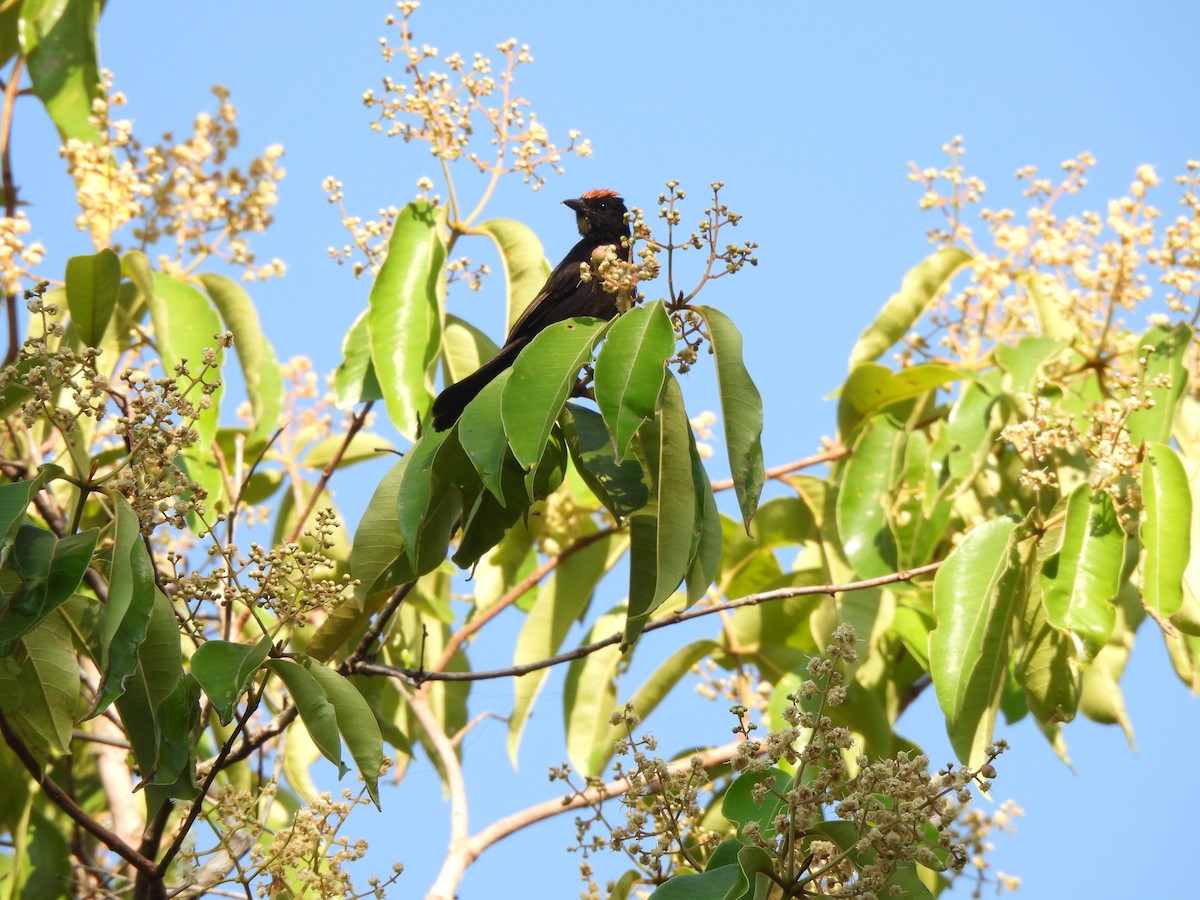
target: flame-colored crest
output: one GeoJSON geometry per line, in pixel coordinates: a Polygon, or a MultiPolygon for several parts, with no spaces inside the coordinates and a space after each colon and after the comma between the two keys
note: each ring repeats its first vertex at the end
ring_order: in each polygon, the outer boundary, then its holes
{"type": "Polygon", "coordinates": [[[615,191],[608,189],[595,189],[587,192],[582,195],[581,199],[588,200],[604,198],[608,198],[615,199],[619,201],[621,200],[620,196],[615,191]]]}

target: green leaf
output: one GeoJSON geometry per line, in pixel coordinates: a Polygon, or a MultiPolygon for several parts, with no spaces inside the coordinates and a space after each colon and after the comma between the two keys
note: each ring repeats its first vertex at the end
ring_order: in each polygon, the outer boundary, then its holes
{"type": "Polygon", "coordinates": [[[698,305],[693,308],[706,321],[714,355],[730,469],[743,521],[747,530],[756,511],[764,480],[764,467],[761,440],[763,418],[761,397],[744,364],[742,337],[729,318],[714,308],[698,305]]]}
{"type": "Polygon", "coordinates": [[[67,624],[61,616],[49,616],[19,640],[14,652],[0,659],[0,706],[33,750],[42,754],[48,751],[56,754],[69,752],[72,728],[81,689],[78,664],[67,624]]]}
{"type": "Polygon", "coordinates": [[[253,439],[264,439],[278,428],[284,397],[284,385],[275,351],[262,329],[253,301],[238,283],[224,276],[213,274],[202,274],[198,278],[216,308],[227,329],[234,334],[234,349],[238,357],[254,419],[253,439]]]}
{"type": "Polygon", "coordinates": [[[564,403],[576,384],[579,371],[591,361],[594,346],[609,323],[588,317],[579,317],[552,324],[536,335],[517,357],[502,396],[502,418],[513,455],[523,468],[529,469],[540,459],[553,425],[564,403]]]}
{"type": "MultiPolygon", "coordinates": [[[[558,653],[573,623],[581,619],[586,612],[594,591],[602,576],[619,557],[625,545],[624,538],[613,535],[598,540],[564,559],[541,586],[518,637],[512,664],[519,666],[550,657],[558,653]]],[[[508,726],[508,750],[512,765],[516,766],[520,741],[534,703],[550,671],[544,668],[514,678],[514,703],[508,726]]],[[[594,533],[598,527],[586,519],[587,524],[583,536],[594,533]]]]}
{"type": "Polygon", "coordinates": [[[431,431],[422,436],[407,455],[408,464],[398,489],[396,511],[405,554],[415,574],[420,575],[437,567],[444,557],[449,544],[452,527],[461,506],[461,493],[458,489],[464,469],[471,469],[465,455],[455,440],[447,440],[453,431],[437,432],[431,431]]]}
{"type": "Polygon", "coordinates": [[[845,467],[837,497],[837,525],[846,557],[858,575],[865,578],[878,577],[895,571],[897,567],[897,547],[888,518],[893,473],[898,465],[898,454],[903,454],[905,431],[883,415],[872,417],[860,432],[845,467]]]}
{"type": "Polygon", "coordinates": [[[136,670],[139,648],[146,635],[154,607],[156,590],[153,565],[141,534],[138,517],[127,499],[119,493],[114,493],[111,499],[115,512],[110,560],[108,597],[104,607],[100,638],[101,650],[100,667],[103,678],[92,716],[104,710],[124,689],[125,680],[136,670]]]}
{"type": "Polygon", "coordinates": [[[210,640],[198,647],[191,660],[191,673],[209,698],[223,725],[228,725],[234,717],[239,699],[248,689],[252,679],[269,654],[272,646],[271,638],[265,635],[258,643],[251,645],[219,640],[210,640]]]}
{"type": "Polygon", "coordinates": [[[497,354],[499,347],[483,331],[462,319],[451,314],[446,314],[442,336],[443,347],[442,351],[443,361],[448,374],[448,382],[453,383],[461,380],[472,373],[497,354]]]}
{"type": "Polygon", "coordinates": [[[506,332],[541,289],[550,272],[545,260],[542,244],[533,231],[518,221],[500,218],[480,223],[477,230],[490,237],[496,244],[504,269],[507,291],[507,303],[506,332]]]}
{"type": "Polygon", "coordinates": [[[1061,734],[1061,724],[1072,721],[1078,707],[1080,693],[1079,662],[1079,642],[1071,633],[1058,629],[1051,624],[1041,587],[1037,580],[1030,580],[1030,589],[1023,600],[1022,622],[1017,643],[1017,657],[1012,666],[1013,674],[1023,690],[1028,708],[1060,757],[1069,764],[1061,734]]]}
{"type": "Polygon", "coordinates": [[[1013,344],[1000,345],[996,348],[995,353],[998,364],[1009,376],[1008,390],[1014,393],[1036,393],[1038,376],[1045,365],[1052,360],[1066,346],[1065,342],[1042,336],[1020,338],[1013,344]]]}
{"type": "MultiPolygon", "coordinates": [[[[370,500],[355,533],[350,558],[350,571],[358,583],[355,587],[354,594],[359,610],[363,609],[367,597],[380,579],[404,554],[404,545],[400,533],[397,514],[397,504],[400,487],[412,457],[411,452],[399,460],[381,480],[370,500]]],[[[403,565],[410,577],[401,580],[409,580],[413,576],[406,560],[403,565]]]]}
{"type": "Polygon", "coordinates": [[[459,420],[457,430],[459,443],[474,466],[484,487],[502,504],[507,504],[508,499],[501,482],[506,466],[506,461],[511,458],[501,416],[502,395],[511,373],[510,369],[502,372],[484,387],[472,402],[468,404],[459,420]]]}
{"type": "Polygon", "coordinates": [[[958,247],[944,247],[936,251],[909,270],[904,277],[899,291],[888,299],[873,322],[864,331],[852,349],[849,360],[849,369],[851,373],[865,363],[874,361],[904,336],[922,316],[938,294],[958,271],[972,261],[971,255],[958,247]]]}
{"type": "Polygon", "coordinates": [[[1143,440],[1165,443],[1171,439],[1177,407],[1187,390],[1188,376],[1184,357],[1192,341],[1194,331],[1185,323],[1180,323],[1171,328],[1153,326],[1141,339],[1137,356],[1146,360],[1142,380],[1142,389],[1153,405],[1137,409],[1128,416],[1127,425],[1131,442],[1136,448],[1143,440]]]}
{"type": "Polygon", "coordinates": [[[271,659],[266,664],[284,683],[314,744],[323,756],[337,767],[339,780],[350,770],[342,761],[337,715],[335,708],[323,687],[307,666],[290,659],[271,659]]]}
{"type": "Polygon", "coordinates": [[[333,385],[339,408],[348,409],[362,402],[383,399],[383,394],[372,362],[368,320],[371,310],[365,310],[357,318],[343,339],[341,349],[343,360],[333,374],[333,385]]]}
{"type": "Polygon", "coordinates": [[[774,822],[780,813],[786,809],[786,802],[779,796],[790,790],[794,781],[793,776],[777,768],[771,768],[763,771],[749,772],[736,778],[727,790],[721,804],[721,811],[725,818],[737,825],[740,834],[749,822],[757,823],[764,838],[769,839],[777,833],[774,822]],[[755,799],[759,786],[768,783],[768,789],[761,799],[755,799]]]}
{"type": "Polygon", "coordinates": [[[1189,525],[1192,513],[1192,500],[1186,472],[1177,454],[1168,445],[1148,440],[1142,469],[1143,519],[1139,531],[1144,550],[1142,582],[1143,600],[1146,607],[1160,622],[1180,609],[1183,602],[1183,578],[1190,556],[1190,540],[1189,525]]]}
{"type": "Polygon", "coordinates": [[[689,433],[693,480],[697,493],[697,518],[694,530],[692,556],[685,578],[687,586],[687,605],[692,605],[704,595],[717,577],[724,549],[724,541],[721,516],[718,509],[712,487],[697,450],[694,435],[689,433]]]}
{"type": "Polygon", "coordinates": [[[1021,272],[1016,275],[1016,281],[1026,288],[1031,300],[1043,335],[1058,340],[1070,341],[1076,335],[1077,329],[1063,314],[1062,308],[1070,301],[1064,295],[1060,284],[1056,278],[1048,274],[1041,274],[1030,272],[1021,272]]]}
{"type": "MultiPolygon", "coordinates": [[[[576,771],[591,775],[601,774],[588,769],[596,743],[609,730],[608,720],[616,706],[616,674],[620,665],[628,663],[628,656],[621,651],[617,644],[612,644],[570,663],[563,689],[563,710],[568,758],[576,771]]],[[[610,637],[619,630],[627,612],[623,603],[597,619],[581,643],[588,644],[610,637]]]]}
{"type": "Polygon", "coordinates": [[[1048,620],[1053,626],[1074,635],[1080,642],[1083,662],[1089,662],[1107,642],[1115,621],[1114,599],[1117,593],[1124,556],[1125,535],[1120,526],[1111,496],[1105,491],[1092,492],[1085,482],[1079,485],[1068,498],[1060,551],[1046,560],[1041,573],[1042,594],[1048,620]]]}
{"type": "Polygon", "coordinates": [[[373,802],[380,809],[378,782],[383,762],[382,736],[374,715],[364,697],[352,683],[331,668],[306,660],[309,671],[325,691],[336,712],[338,729],[358,768],[373,802]]]}
{"type": "Polygon", "coordinates": [[[20,520],[37,491],[50,482],[66,474],[60,466],[52,464],[38,466],[38,475],[31,480],[0,484],[0,538],[7,536],[12,526],[20,520]]]}
{"type": "Polygon", "coordinates": [[[28,73],[36,94],[41,99],[64,141],[73,138],[98,145],[102,139],[97,127],[90,121],[93,101],[101,97],[95,38],[100,6],[95,0],[23,0],[18,27],[19,43],[26,58],[28,73]]]}
{"type": "Polygon", "coordinates": [[[595,380],[596,402],[612,435],[618,462],[624,460],[635,433],[644,421],[653,416],[663,382],[667,375],[665,364],[674,351],[675,341],[674,329],[661,300],[650,304],[631,308],[614,322],[597,357],[595,380]]]}
{"type": "Polygon", "coordinates": [[[433,366],[440,343],[440,320],[436,290],[446,251],[436,229],[437,209],[427,202],[414,201],[403,208],[396,218],[389,241],[387,256],[371,289],[367,320],[372,362],[392,423],[408,439],[415,440],[421,418],[428,412],[431,401],[433,366]]]}
{"type": "Polygon", "coordinates": [[[1006,679],[1017,619],[1022,609],[1022,564],[1017,552],[1018,525],[1010,519],[996,519],[980,525],[966,535],[936,574],[934,584],[934,610],[938,623],[930,637],[931,674],[953,746],[963,764],[979,764],[991,735],[1000,696],[1006,679]]]}
{"type": "Polygon", "coordinates": [[[629,645],[635,640],[651,614],[669,598],[683,580],[692,558],[696,517],[702,512],[696,508],[696,493],[689,449],[691,431],[677,380],[672,375],[664,383],[657,416],[646,422],[637,435],[636,449],[650,477],[652,497],[646,509],[631,516],[629,619],[626,624],[624,644],[629,645]]]}
{"type": "Polygon", "coordinates": [[[49,532],[31,525],[22,525],[17,532],[5,566],[14,568],[21,582],[12,594],[0,597],[0,657],[9,656],[22,638],[72,595],[79,586],[91,560],[99,535],[99,530],[95,528],[59,539],[49,532]]]}
{"type": "Polygon", "coordinates": [[[68,260],[66,268],[66,295],[72,322],[80,339],[85,346],[97,347],[101,342],[115,309],[121,277],[120,259],[111,249],[103,249],[93,256],[75,256],[68,260]]]}
{"type": "Polygon", "coordinates": [[[573,403],[567,403],[562,420],[564,436],[575,468],[590,491],[618,522],[624,521],[629,515],[645,506],[649,496],[640,461],[631,458],[619,463],[614,458],[610,437],[601,415],[590,409],[573,403]]]}
{"type": "Polygon", "coordinates": [[[683,873],[674,876],[654,890],[650,896],[651,900],[738,900],[749,887],[749,882],[738,865],[729,865],[707,870],[702,873],[683,873]]]}
{"type": "Polygon", "coordinates": [[[838,410],[838,426],[842,439],[848,441],[861,423],[879,411],[893,404],[923,395],[936,388],[964,377],[963,372],[946,365],[930,363],[916,365],[894,372],[881,365],[866,363],[854,369],[841,389],[838,410]]]}

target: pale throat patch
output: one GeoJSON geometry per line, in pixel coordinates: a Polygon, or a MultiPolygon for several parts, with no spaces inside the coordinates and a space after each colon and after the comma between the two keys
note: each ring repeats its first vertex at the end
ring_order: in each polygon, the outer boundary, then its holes
{"type": "Polygon", "coordinates": [[[587,217],[584,213],[577,213],[577,227],[581,236],[586,236],[590,230],[590,223],[587,217]]]}

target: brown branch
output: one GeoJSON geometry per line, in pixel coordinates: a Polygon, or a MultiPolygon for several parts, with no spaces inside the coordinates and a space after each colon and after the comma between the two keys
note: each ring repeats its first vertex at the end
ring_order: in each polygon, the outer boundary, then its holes
{"type": "Polygon", "coordinates": [[[551,557],[495,602],[450,637],[441,656],[433,666],[431,672],[442,673],[449,664],[460,646],[484,625],[537,584],[550,572],[572,555],[603,538],[616,533],[620,530],[617,526],[611,526],[580,538],[556,555],[551,557]]]}
{"type": "MultiPolygon", "coordinates": [[[[435,884],[427,896],[433,900],[451,898],[467,867],[490,846],[525,827],[566,812],[592,805],[625,793],[629,786],[627,778],[617,778],[598,787],[579,792],[567,799],[557,798],[544,801],[497,820],[451,849],[435,884]]],[[[726,764],[735,756],[742,741],[740,739],[718,747],[708,749],[671,762],[667,767],[672,775],[691,769],[693,756],[698,756],[705,770],[726,764]]]]}
{"type": "Polygon", "coordinates": [[[353,438],[361,429],[375,402],[369,400],[352,418],[343,441],[323,471],[309,499],[297,520],[296,524],[287,540],[289,544],[297,541],[308,519],[325,489],[334,471],[340,463],[353,438]]]}
{"type": "MultiPolygon", "coordinates": [[[[18,55],[8,82],[4,87],[3,107],[0,111],[0,178],[2,182],[6,217],[15,218],[18,203],[17,188],[13,179],[11,160],[11,138],[13,115],[21,72],[24,62],[24,58],[18,55]]],[[[9,294],[5,298],[9,340],[3,363],[6,367],[15,362],[20,350],[19,318],[16,306],[17,294],[9,294]]]]}
{"type": "MultiPolygon", "coordinates": [[[[643,630],[643,634],[711,614],[772,601],[800,596],[844,593],[908,581],[934,572],[943,564],[939,561],[911,569],[873,578],[837,585],[821,585],[784,588],[745,596],[725,603],[681,612],[648,624],[643,630]]],[[[521,665],[498,669],[469,672],[426,671],[369,663],[357,663],[352,669],[355,673],[402,677],[415,684],[431,681],[477,681],[513,676],[519,677],[532,672],[584,657],[604,648],[620,643],[624,637],[623,633],[617,633],[609,637],[548,658],[521,665]]]]}
{"type": "Polygon", "coordinates": [[[348,674],[359,661],[367,658],[373,644],[380,635],[388,622],[415,585],[417,580],[413,580],[404,583],[397,587],[371,624],[354,650],[338,668],[344,674],[348,674]]]}
{"type": "MultiPolygon", "coordinates": [[[[850,448],[839,445],[816,454],[768,469],[764,473],[764,479],[776,479],[792,472],[840,459],[849,454],[850,448]]],[[[734,479],[725,479],[712,481],[712,490],[716,492],[728,490],[734,487],[734,479]]]]}
{"type": "Polygon", "coordinates": [[[12,727],[4,713],[0,710],[0,731],[5,741],[51,802],[82,828],[131,865],[143,876],[157,877],[155,863],[130,846],[116,834],[103,826],[85,812],[67,792],[42,770],[40,764],[12,727]]]}

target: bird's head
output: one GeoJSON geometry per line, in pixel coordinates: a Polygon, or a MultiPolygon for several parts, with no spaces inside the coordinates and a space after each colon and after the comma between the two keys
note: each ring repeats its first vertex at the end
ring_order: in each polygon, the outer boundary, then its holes
{"type": "Polygon", "coordinates": [[[604,189],[597,189],[584,193],[579,199],[569,199],[562,202],[576,213],[577,226],[582,236],[615,242],[620,238],[630,236],[630,229],[625,220],[627,210],[623,200],[615,191],[604,189]]]}

